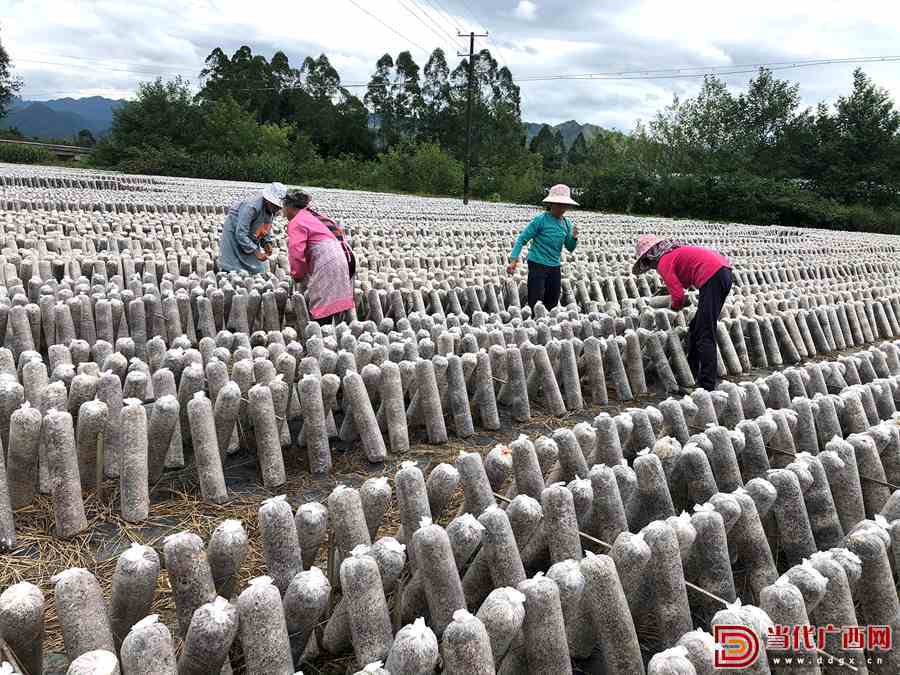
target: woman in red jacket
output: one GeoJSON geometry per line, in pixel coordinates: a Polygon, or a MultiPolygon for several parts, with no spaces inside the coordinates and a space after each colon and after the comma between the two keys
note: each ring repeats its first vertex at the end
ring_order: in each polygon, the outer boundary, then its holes
{"type": "Polygon", "coordinates": [[[677,312],[684,306],[685,288],[699,288],[699,302],[696,314],[690,323],[688,361],[698,386],[710,391],[717,387],[718,371],[716,325],[726,298],[732,288],[732,277],[731,264],[727,258],[716,251],[687,245],[673,240],[665,240],[653,235],[640,235],[636,248],[636,260],[632,272],[637,275],[655,268],[664,282],[671,298],[671,308],[677,312]]]}

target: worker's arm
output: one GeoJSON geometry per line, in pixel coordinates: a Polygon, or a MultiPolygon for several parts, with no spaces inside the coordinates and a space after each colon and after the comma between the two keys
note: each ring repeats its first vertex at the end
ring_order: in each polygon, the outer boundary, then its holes
{"type": "Polygon", "coordinates": [[[671,309],[678,312],[684,306],[685,294],[685,290],[674,271],[672,260],[667,260],[668,256],[663,256],[659,263],[657,271],[665,284],[671,298],[671,309]]]}
{"type": "Polygon", "coordinates": [[[536,225],[537,221],[541,216],[536,217],[538,218],[533,219],[519,235],[517,238],[510,256],[510,262],[518,262],[523,246],[527,243],[532,240],[536,233],[536,225]]]}
{"type": "Polygon", "coordinates": [[[235,224],[235,234],[238,246],[242,252],[249,255],[256,253],[259,249],[259,244],[250,237],[252,224],[257,216],[257,211],[252,204],[245,202],[239,208],[235,224]]]}
{"type": "Polygon", "coordinates": [[[577,228],[571,224],[564,242],[565,247],[569,252],[573,252],[576,248],[577,244],[577,228]]]}
{"type": "Polygon", "coordinates": [[[290,267],[291,277],[296,280],[302,279],[308,273],[308,266],[306,258],[307,238],[308,240],[307,229],[297,224],[290,224],[288,230],[288,254],[290,267]]]}

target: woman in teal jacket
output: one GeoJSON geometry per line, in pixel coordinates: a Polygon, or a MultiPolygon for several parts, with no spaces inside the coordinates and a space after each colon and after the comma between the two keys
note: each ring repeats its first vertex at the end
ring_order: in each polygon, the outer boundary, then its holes
{"type": "Polygon", "coordinates": [[[528,304],[533,310],[537,302],[542,302],[548,310],[555,308],[559,301],[561,286],[560,257],[563,246],[572,253],[577,245],[577,229],[564,216],[569,206],[579,206],[573,199],[568,186],[560,184],[552,187],[543,202],[547,205],[547,211],[534,218],[518,236],[509,259],[510,263],[507,268],[507,273],[511,275],[515,272],[523,246],[530,241],[528,257],[528,304]]]}

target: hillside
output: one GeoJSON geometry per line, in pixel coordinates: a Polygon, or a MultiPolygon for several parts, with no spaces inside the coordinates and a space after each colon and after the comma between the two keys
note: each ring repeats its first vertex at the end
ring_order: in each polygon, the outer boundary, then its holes
{"type": "Polygon", "coordinates": [[[113,112],[125,102],[123,101],[94,96],[80,99],[65,98],[46,101],[36,101],[20,100],[14,102],[10,113],[0,121],[0,128],[16,127],[24,136],[48,139],[66,139],[74,137],[83,129],[89,129],[95,137],[103,136],[112,126],[113,112]]]}
{"type": "MultiPolygon", "coordinates": [[[[550,127],[561,133],[566,147],[568,149],[580,132],[584,134],[585,140],[589,140],[603,129],[600,127],[589,123],[581,124],[574,120],[570,120],[550,127]]],[[[525,128],[527,136],[527,142],[529,142],[537,135],[544,124],[527,122],[523,124],[525,128]]]]}
{"type": "Polygon", "coordinates": [[[24,136],[48,139],[67,139],[77,135],[78,131],[85,128],[89,128],[86,120],[79,115],[71,112],[57,111],[40,102],[32,102],[22,107],[18,107],[1,121],[3,126],[17,128],[24,136]]]}

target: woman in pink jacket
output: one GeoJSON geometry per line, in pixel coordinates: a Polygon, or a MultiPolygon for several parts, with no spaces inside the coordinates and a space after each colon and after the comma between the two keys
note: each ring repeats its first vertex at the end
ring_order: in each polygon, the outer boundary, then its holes
{"type": "Polygon", "coordinates": [[[354,307],[353,286],[349,266],[349,248],[343,240],[343,231],[336,222],[309,207],[310,196],[298,190],[290,190],[284,198],[283,213],[289,221],[287,229],[290,270],[292,278],[297,281],[305,280],[309,312],[312,318],[322,325],[334,323],[342,313],[354,307]]]}
{"type": "Polygon", "coordinates": [[[665,284],[671,298],[671,308],[677,312],[684,306],[686,288],[699,288],[699,301],[696,314],[690,323],[688,361],[698,386],[710,391],[716,389],[718,377],[718,357],[716,335],[716,325],[726,298],[732,288],[732,277],[731,264],[727,258],[716,251],[687,245],[673,240],[665,240],[653,235],[640,235],[636,248],[636,260],[632,272],[637,275],[655,268],[665,284]]]}

